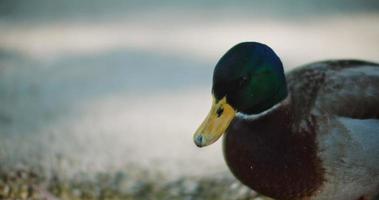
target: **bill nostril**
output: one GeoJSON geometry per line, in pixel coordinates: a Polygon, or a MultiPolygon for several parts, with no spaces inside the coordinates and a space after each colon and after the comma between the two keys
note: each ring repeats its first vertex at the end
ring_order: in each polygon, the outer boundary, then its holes
{"type": "Polygon", "coordinates": [[[198,147],[202,147],[204,145],[205,139],[202,135],[197,135],[195,138],[195,143],[198,147]]]}

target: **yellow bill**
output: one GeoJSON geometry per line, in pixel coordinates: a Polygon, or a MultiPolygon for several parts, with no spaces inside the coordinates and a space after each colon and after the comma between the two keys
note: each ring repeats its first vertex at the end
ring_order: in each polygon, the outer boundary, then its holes
{"type": "Polygon", "coordinates": [[[195,144],[199,147],[203,147],[209,145],[213,143],[218,139],[219,139],[222,134],[224,134],[230,123],[233,119],[235,115],[235,111],[227,102],[225,97],[216,103],[215,99],[214,97],[211,109],[207,117],[206,118],[197,130],[194,135],[194,140],[195,144]]]}

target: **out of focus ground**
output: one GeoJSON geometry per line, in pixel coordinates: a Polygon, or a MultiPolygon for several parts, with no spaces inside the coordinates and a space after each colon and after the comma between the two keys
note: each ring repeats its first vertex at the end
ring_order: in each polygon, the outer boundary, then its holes
{"type": "Polygon", "coordinates": [[[228,200],[232,199],[239,200],[257,200],[270,199],[261,196],[243,186],[232,178],[222,177],[207,178],[191,177],[182,177],[173,181],[169,181],[159,174],[151,174],[151,171],[129,171],[126,169],[122,172],[113,174],[105,173],[98,174],[89,178],[86,174],[78,175],[72,179],[67,180],[54,176],[48,179],[39,175],[44,174],[35,169],[17,168],[10,169],[2,169],[0,173],[0,199],[19,199],[38,200],[42,199],[49,200],[55,200],[59,199],[66,200],[141,200],[150,199],[154,200],[167,199],[184,200],[211,199],[228,200]]]}

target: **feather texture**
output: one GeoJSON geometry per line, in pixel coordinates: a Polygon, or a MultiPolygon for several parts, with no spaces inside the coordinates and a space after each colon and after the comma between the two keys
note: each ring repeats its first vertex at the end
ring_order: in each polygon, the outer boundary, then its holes
{"type": "Polygon", "coordinates": [[[224,139],[224,152],[227,163],[234,175],[247,185],[258,191],[278,199],[315,200],[357,200],[363,198],[371,199],[379,193],[379,64],[356,60],[337,60],[313,63],[289,72],[286,76],[289,95],[286,100],[278,104],[275,108],[256,117],[247,117],[239,114],[231,124],[224,139]]]}
{"type": "Polygon", "coordinates": [[[314,199],[358,199],[363,195],[370,198],[379,193],[379,64],[354,60],[345,60],[343,61],[329,61],[316,63],[305,66],[289,74],[287,78],[295,115],[297,120],[293,127],[298,129],[305,128],[306,120],[313,115],[318,124],[317,141],[319,148],[319,156],[322,160],[326,175],[325,184],[314,199]]]}

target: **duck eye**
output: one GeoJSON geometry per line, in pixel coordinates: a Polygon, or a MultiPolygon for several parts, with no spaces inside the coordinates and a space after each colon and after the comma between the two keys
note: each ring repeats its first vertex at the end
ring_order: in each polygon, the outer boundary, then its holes
{"type": "Polygon", "coordinates": [[[219,107],[216,112],[218,118],[219,117],[223,114],[224,109],[221,107],[219,107]]]}
{"type": "Polygon", "coordinates": [[[248,77],[247,76],[243,76],[239,78],[239,85],[240,87],[244,85],[248,80],[248,77]]]}

